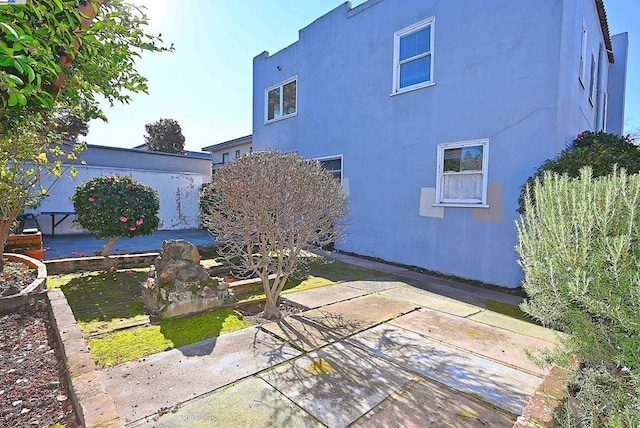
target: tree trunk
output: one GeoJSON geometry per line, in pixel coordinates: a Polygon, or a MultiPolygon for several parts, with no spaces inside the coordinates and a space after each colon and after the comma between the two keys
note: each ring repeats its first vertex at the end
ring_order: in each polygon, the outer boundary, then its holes
{"type": "Polygon", "coordinates": [[[279,293],[275,294],[271,292],[269,279],[268,276],[268,272],[264,276],[260,275],[263,282],[263,288],[265,292],[266,300],[264,309],[261,315],[265,318],[270,320],[281,319],[282,315],[277,307],[277,302],[279,293]]]}
{"type": "Polygon", "coordinates": [[[118,238],[117,236],[112,236],[114,237],[111,237],[107,244],[105,246],[101,254],[102,256],[106,257],[108,254],[111,248],[115,242],[118,238]]]}
{"type": "Polygon", "coordinates": [[[282,315],[277,307],[277,302],[267,296],[264,309],[262,315],[262,317],[266,319],[273,320],[281,319],[282,315]]]}

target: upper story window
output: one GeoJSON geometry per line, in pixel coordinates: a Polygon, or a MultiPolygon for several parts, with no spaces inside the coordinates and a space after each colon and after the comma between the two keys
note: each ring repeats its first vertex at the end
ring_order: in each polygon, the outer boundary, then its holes
{"type": "Polygon", "coordinates": [[[295,115],[297,112],[297,77],[294,77],[266,89],[266,97],[265,122],[269,122],[295,115]]]}
{"type": "Polygon", "coordinates": [[[236,159],[240,157],[241,153],[241,152],[239,149],[235,151],[235,157],[236,159]]]}
{"type": "Polygon", "coordinates": [[[222,161],[223,165],[224,163],[228,163],[229,161],[229,153],[227,152],[222,154],[222,161]]]}
{"type": "Polygon", "coordinates": [[[399,93],[432,85],[433,83],[433,57],[434,23],[435,17],[431,17],[394,33],[394,49],[393,94],[399,93]]]}
{"type": "Polygon", "coordinates": [[[597,65],[597,60],[596,56],[594,52],[592,52],[591,59],[591,71],[590,75],[589,94],[589,101],[593,107],[597,88],[597,75],[598,77],[597,69],[598,63],[597,65]]]}
{"type": "Polygon", "coordinates": [[[586,88],[585,82],[586,76],[587,49],[587,30],[586,23],[583,19],[582,27],[581,44],[580,61],[579,76],[579,80],[583,88],[586,88]]]}
{"type": "Polygon", "coordinates": [[[342,181],[342,156],[337,156],[333,157],[325,157],[316,159],[320,162],[322,168],[326,170],[332,174],[337,180],[342,181]]]}
{"type": "Polygon", "coordinates": [[[436,192],[437,198],[436,205],[463,206],[486,206],[487,198],[488,143],[487,139],[443,144],[438,144],[436,192]]]}

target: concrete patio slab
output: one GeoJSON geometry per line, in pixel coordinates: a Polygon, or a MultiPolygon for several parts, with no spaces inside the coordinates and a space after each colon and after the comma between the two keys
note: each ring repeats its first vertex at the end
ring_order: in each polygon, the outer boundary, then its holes
{"type": "Polygon", "coordinates": [[[361,296],[367,294],[367,292],[355,289],[342,284],[337,284],[291,293],[281,296],[286,300],[296,303],[311,309],[361,296]]]}
{"type": "Polygon", "coordinates": [[[392,359],[403,367],[460,391],[474,396],[514,415],[520,414],[537,387],[541,383],[541,378],[523,372],[428,339],[415,333],[387,324],[383,324],[352,337],[348,341],[379,355],[392,359]]]}
{"type": "Polygon", "coordinates": [[[387,361],[358,348],[340,343],[336,343],[258,375],[295,403],[330,427],[345,427],[367,412],[391,394],[402,388],[414,378],[412,374],[387,361]]]}
{"type": "Polygon", "coordinates": [[[342,339],[377,324],[409,312],[418,307],[407,303],[377,295],[368,295],[325,306],[321,308],[308,311],[271,323],[261,326],[264,330],[279,337],[297,348],[308,352],[342,339]]]}
{"type": "Polygon", "coordinates": [[[157,410],[165,407],[169,408],[231,383],[274,365],[299,355],[299,352],[255,327],[252,327],[192,345],[153,355],[144,359],[105,369],[99,372],[108,392],[113,398],[118,412],[126,423],[156,414],[157,410]]]}
{"type": "Polygon", "coordinates": [[[318,427],[323,426],[305,412],[296,407],[293,403],[271,387],[267,382],[257,378],[250,378],[228,387],[224,388],[209,395],[192,401],[174,413],[168,413],[157,419],[138,426],[145,428],[207,427],[243,427],[260,428],[283,427],[318,427]]]}
{"type": "Polygon", "coordinates": [[[299,349],[308,352],[337,341],[352,334],[353,332],[363,330],[353,328],[340,320],[335,320],[331,322],[326,322],[329,326],[315,318],[308,318],[302,315],[290,316],[274,322],[262,325],[261,328],[270,333],[277,336],[282,340],[299,349]]]}
{"type": "Polygon", "coordinates": [[[482,308],[464,303],[450,298],[440,296],[436,294],[408,286],[397,288],[381,293],[384,296],[402,300],[419,306],[426,307],[439,311],[458,316],[465,317],[480,312],[482,308]]]}
{"type": "Polygon", "coordinates": [[[317,313],[327,322],[333,319],[340,319],[362,328],[366,328],[385,321],[389,320],[417,309],[416,305],[379,295],[368,295],[335,304],[325,306],[319,309],[304,313],[308,317],[315,317],[317,313]]]}
{"type": "Polygon", "coordinates": [[[542,348],[553,349],[555,345],[546,341],[462,318],[427,309],[421,309],[388,322],[395,326],[409,330],[437,341],[446,343],[516,368],[521,369],[533,374],[543,376],[548,372],[536,366],[525,354],[525,349],[542,348]]]}
{"type": "Polygon", "coordinates": [[[345,282],[344,285],[360,290],[365,291],[371,293],[378,293],[382,292],[386,290],[394,289],[400,287],[406,286],[406,284],[401,282],[395,281],[391,281],[387,278],[374,278],[374,279],[363,281],[357,281],[345,282]]]}
{"type": "Polygon", "coordinates": [[[514,417],[487,407],[449,388],[427,379],[422,379],[418,382],[411,385],[404,390],[393,394],[370,412],[354,423],[351,427],[374,428],[380,427],[391,428],[451,427],[471,428],[500,427],[511,427],[515,421],[514,417]]]}
{"type": "Polygon", "coordinates": [[[512,331],[518,333],[537,338],[553,343],[557,343],[557,335],[561,333],[543,327],[535,324],[515,319],[505,315],[490,311],[484,311],[470,316],[469,319],[496,327],[512,331]]]}

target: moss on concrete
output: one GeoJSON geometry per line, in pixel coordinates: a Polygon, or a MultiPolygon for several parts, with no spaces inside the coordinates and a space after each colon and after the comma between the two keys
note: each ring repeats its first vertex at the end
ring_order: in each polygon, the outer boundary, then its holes
{"type": "Polygon", "coordinates": [[[494,312],[496,312],[518,319],[532,323],[535,322],[523,312],[517,305],[513,305],[494,300],[483,300],[482,302],[486,308],[494,312]]]}

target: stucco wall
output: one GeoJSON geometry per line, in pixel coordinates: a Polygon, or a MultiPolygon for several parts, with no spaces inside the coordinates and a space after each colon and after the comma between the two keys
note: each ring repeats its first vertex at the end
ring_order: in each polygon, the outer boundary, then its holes
{"type": "MultiPolygon", "coordinates": [[[[179,156],[153,153],[122,149],[114,149],[92,146],[80,156],[89,165],[76,165],[77,177],[72,177],[67,167],[65,174],[55,181],[49,177],[42,183],[45,188],[49,188],[48,196],[43,199],[39,207],[30,211],[38,215],[39,224],[44,234],[51,234],[51,215],[39,215],[43,212],[58,211],[74,211],[70,198],[79,184],[94,177],[102,175],[131,175],[134,179],[150,186],[158,192],[160,200],[160,230],[194,229],[201,227],[197,215],[198,207],[197,202],[199,191],[203,184],[210,181],[211,176],[210,161],[206,159],[187,159],[179,156]],[[110,163],[124,165],[119,167],[100,165],[110,163]]],[[[81,233],[88,232],[71,223],[76,216],[71,216],[55,227],[55,235],[81,233]]],[[[57,216],[56,221],[60,220],[62,216],[57,216]]]]}
{"type": "MultiPolygon", "coordinates": [[[[380,0],[368,2],[352,10],[345,3],[300,31],[298,42],[271,56],[265,52],[254,59],[253,129],[254,148],[276,147],[287,151],[296,150],[309,158],[343,154],[343,176],[348,184],[352,210],[347,241],[340,249],[510,287],[518,286],[522,276],[514,249],[517,239],[514,223],[520,186],[542,161],[557,153],[558,112],[562,67],[560,62],[563,25],[563,5],[570,2],[547,0],[533,2],[491,1],[380,0]],[[434,207],[437,144],[485,138],[489,139],[488,208],[434,207]],[[434,15],[434,86],[392,96],[393,33],[434,15]],[[297,116],[264,125],[264,88],[298,75],[297,116]]],[[[584,129],[584,123],[569,116],[563,124],[563,135],[572,135],[584,129]]]]}

